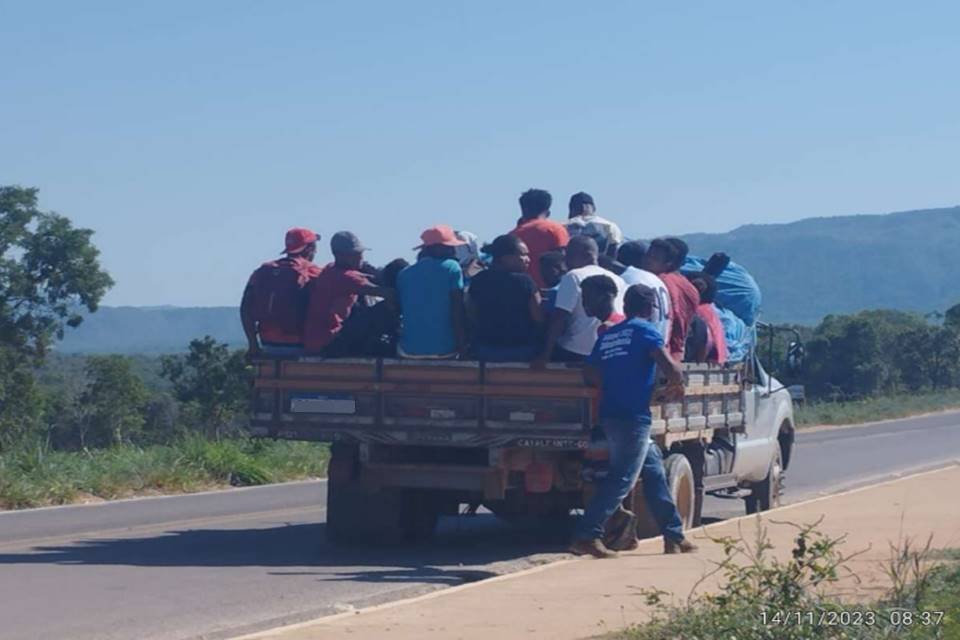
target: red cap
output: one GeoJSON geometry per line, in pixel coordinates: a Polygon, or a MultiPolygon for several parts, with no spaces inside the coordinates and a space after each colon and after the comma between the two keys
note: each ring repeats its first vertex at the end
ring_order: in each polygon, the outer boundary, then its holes
{"type": "Polygon", "coordinates": [[[301,252],[310,244],[317,242],[321,237],[311,230],[304,228],[295,228],[288,229],[285,236],[285,248],[284,253],[291,254],[296,254],[301,252]]]}
{"type": "Polygon", "coordinates": [[[437,225],[427,229],[420,236],[422,244],[413,249],[418,250],[430,246],[437,245],[450,246],[450,247],[463,245],[467,243],[457,237],[454,230],[449,225],[437,225]]]}

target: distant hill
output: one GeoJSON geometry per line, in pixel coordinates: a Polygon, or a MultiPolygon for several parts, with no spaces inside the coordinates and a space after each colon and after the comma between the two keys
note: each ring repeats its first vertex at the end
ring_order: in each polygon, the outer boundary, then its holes
{"type": "Polygon", "coordinates": [[[693,234],[685,237],[693,254],[708,256],[715,251],[724,251],[751,271],[763,290],[763,318],[777,322],[816,323],[826,315],[881,308],[922,312],[941,311],[960,302],[960,206],[877,215],[864,215],[806,219],[789,224],[747,225],[724,234],[693,234]]]}
{"type": "MultiPolygon", "coordinates": [[[[849,313],[865,309],[884,308],[923,312],[940,311],[960,302],[960,207],[875,215],[864,215],[806,219],[789,224],[747,225],[723,234],[692,234],[685,237],[693,253],[706,257],[715,251],[725,251],[751,271],[763,290],[763,318],[771,321],[814,324],[830,313],[849,313]]],[[[185,308],[169,307],[104,307],[85,321],[78,330],[69,330],[58,351],[65,353],[165,353],[185,350],[190,339],[208,334],[237,347],[245,343],[236,307],[185,308]]]]}
{"type": "Polygon", "coordinates": [[[77,330],[67,330],[65,338],[57,347],[57,351],[64,353],[130,353],[157,354],[185,351],[191,339],[211,335],[219,340],[238,347],[246,344],[240,323],[238,309],[234,307],[211,307],[185,308],[164,306],[160,307],[102,307],[94,314],[88,316],[77,330]]]}

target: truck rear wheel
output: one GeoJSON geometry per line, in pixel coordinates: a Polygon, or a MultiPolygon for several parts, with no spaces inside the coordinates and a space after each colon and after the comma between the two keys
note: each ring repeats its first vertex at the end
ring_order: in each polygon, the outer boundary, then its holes
{"type": "MultiPolygon", "coordinates": [[[[689,461],[683,454],[676,453],[668,456],[664,461],[664,468],[667,486],[680,516],[684,529],[693,528],[696,509],[696,494],[693,471],[689,461]]],[[[661,535],[660,527],[649,508],[642,490],[642,482],[638,482],[631,495],[630,505],[631,509],[637,516],[637,538],[643,538],[655,537],[661,535]]]]}
{"type": "Polygon", "coordinates": [[[667,480],[667,484],[685,530],[693,528],[696,507],[694,474],[689,461],[683,454],[671,454],[665,459],[664,464],[667,480]]]}
{"type": "Polygon", "coordinates": [[[765,479],[751,485],[752,495],[744,499],[747,514],[753,514],[775,508],[780,506],[781,502],[783,472],[780,446],[777,446],[774,456],[765,479]]]}

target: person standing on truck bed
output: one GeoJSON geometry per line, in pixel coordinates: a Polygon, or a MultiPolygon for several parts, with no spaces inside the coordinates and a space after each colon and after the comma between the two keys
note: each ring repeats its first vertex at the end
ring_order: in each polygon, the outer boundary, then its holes
{"type": "Polygon", "coordinates": [[[391,301],[395,295],[393,290],[371,283],[370,276],[360,270],[366,249],[357,236],[350,231],[339,231],[329,241],[334,262],[326,266],[319,275],[310,282],[307,289],[309,301],[304,331],[304,345],[306,353],[334,357],[370,355],[373,342],[389,329],[393,322],[393,313],[388,304],[369,307],[357,303],[361,296],[381,297],[391,301]]]}
{"type": "Polygon", "coordinates": [[[618,246],[623,242],[623,233],[617,224],[596,214],[595,203],[591,195],[584,192],[580,192],[571,196],[569,203],[569,218],[565,226],[570,237],[585,236],[593,238],[597,243],[601,256],[616,258],[618,246]]]}
{"type": "Polygon", "coordinates": [[[678,238],[659,238],[652,241],[643,258],[642,268],[658,276],[665,286],[669,294],[671,315],[669,337],[667,344],[672,357],[679,362],[683,359],[688,330],[700,303],[699,292],[679,271],[687,252],[687,244],[678,238]]]}
{"type": "Polygon", "coordinates": [[[539,288],[544,288],[545,283],[540,270],[540,256],[547,252],[559,250],[566,246],[569,240],[568,232],[562,224],[549,220],[552,197],[549,192],[539,189],[530,189],[520,196],[521,217],[516,227],[511,233],[521,239],[528,247],[530,255],[529,273],[539,288]]]}
{"type": "Polygon", "coordinates": [[[491,362],[529,362],[539,351],[540,328],[543,318],[539,289],[526,271],[530,261],[528,248],[517,236],[507,234],[498,237],[490,244],[483,247],[482,251],[494,259],[491,268],[480,272],[473,278],[467,293],[468,306],[473,328],[473,353],[479,360],[491,362]]]}
{"type": "Polygon", "coordinates": [[[240,307],[241,322],[248,342],[248,355],[254,356],[264,351],[267,355],[282,356],[298,355],[303,349],[303,333],[308,299],[307,288],[309,282],[320,274],[321,269],[313,263],[316,252],[316,244],[320,236],[311,230],[297,227],[286,231],[284,257],[264,263],[250,276],[244,291],[240,307]]]}
{"type": "Polygon", "coordinates": [[[618,276],[598,266],[598,246],[592,238],[580,236],[570,240],[565,255],[568,272],[561,278],[553,310],[548,324],[544,349],[535,362],[535,366],[542,366],[551,358],[556,361],[573,362],[583,361],[591,353],[597,338],[597,331],[600,321],[587,315],[582,304],[581,283],[591,276],[604,275],[612,279],[617,286],[618,294],[614,302],[614,311],[623,312],[623,297],[626,286],[618,276]]]}
{"type": "Polygon", "coordinates": [[[634,285],[627,290],[624,305],[627,319],[604,333],[592,350],[585,369],[585,378],[590,385],[601,389],[599,418],[609,447],[609,469],[607,475],[602,479],[576,527],[570,551],[577,555],[590,555],[600,558],[615,557],[616,553],[603,544],[604,525],[636,483],[649,446],[651,421],[650,400],[655,384],[657,366],[666,374],[669,385],[674,388],[683,384],[682,370],[665,349],[662,337],[649,319],[656,299],[655,291],[642,285],[634,285]]]}
{"type": "Polygon", "coordinates": [[[417,262],[400,272],[396,280],[401,313],[401,330],[398,347],[398,355],[403,358],[454,359],[465,347],[464,279],[461,267],[455,258],[455,248],[463,243],[448,225],[438,225],[425,230],[421,235],[422,244],[414,249],[420,251],[417,262]]]}

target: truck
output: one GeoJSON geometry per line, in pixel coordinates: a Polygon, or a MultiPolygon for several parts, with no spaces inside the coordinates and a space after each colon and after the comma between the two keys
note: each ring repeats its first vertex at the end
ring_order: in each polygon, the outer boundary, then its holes
{"type": "MultiPolygon", "coordinates": [[[[550,522],[585,506],[596,478],[603,472],[604,444],[597,430],[597,390],[586,385],[580,366],[554,363],[538,370],[525,363],[488,363],[471,361],[328,358],[261,358],[254,362],[251,436],[330,443],[326,536],[337,543],[409,540],[431,535],[440,516],[485,507],[504,519],[534,517],[550,522]]],[[[663,455],[668,484],[686,529],[700,525],[704,494],[743,500],[748,514],[778,506],[785,473],[792,459],[795,425],[790,392],[765,371],[756,355],[739,364],[684,364],[683,397],[658,391],[652,400],[652,439],[663,455]]],[[[637,537],[659,535],[638,485],[626,501],[637,516],[637,537]]]]}

